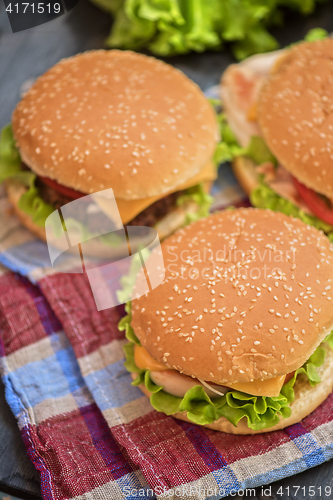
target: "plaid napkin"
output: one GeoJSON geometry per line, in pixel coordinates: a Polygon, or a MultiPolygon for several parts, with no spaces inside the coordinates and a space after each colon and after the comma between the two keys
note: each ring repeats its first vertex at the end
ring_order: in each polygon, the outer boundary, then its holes
{"type": "Polygon", "coordinates": [[[2,377],[6,390],[6,398],[17,420],[29,456],[41,476],[41,486],[44,499],[122,499],[157,498],[199,500],[222,497],[237,490],[268,483],[322,463],[333,456],[333,396],[301,423],[277,432],[253,436],[237,436],[224,434],[183,422],[154,411],[139,389],[130,385],[130,376],[124,368],[122,348],[125,340],[116,327],[122,313],[120,307],[98,312],[88,283],[84,275],[55,274],[42,278],[37,286],[17,274],[5,272],[0,276],[0,315],[1,333],[0,356],[2,377]]]}
{"type": "MultiPolygon", "coordinates": [[[[118,332],[117,324],[123,313],[123,307],[97,311],[90,287],[85,275],[57,273],[51,268],[46,246],[21,227],[3,196],[0,200],[1,225],[0,232],[0,307],[0,368],[8,402],[17,420],[29,457],[40,473],[42,493],[45,500],[150,499],[204,500],[208,498],[220,498],[236,491],[268,483],[313,467],[333,457],[333,394],[315,412],[298,424],[281,431],[253,436],[237,436],[220,433],[169,417],[154,410],[138,388],[131,386],[130,374],[124,369],[122,347],[125,342],[122,332],[118,332]]],[[[214,210],[229,205],[246,205],[247,201],[237,184],[229,167],[223,166],[214,188],[214,210]]]]}

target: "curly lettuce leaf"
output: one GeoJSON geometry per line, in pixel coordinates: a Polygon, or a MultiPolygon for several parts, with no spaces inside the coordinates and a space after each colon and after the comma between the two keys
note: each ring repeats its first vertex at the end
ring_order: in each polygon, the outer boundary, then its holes
{"type": "Polygon", "coordinates": [[[16,147],[11,125],[10,123],[2,128],[1,132],[0,141],[0,184],[6,179],[14,176],[21,171],[21,161],[20,156],[16,147]]]}
{"type": "Polygon", "coordinates": [[[155,54],[161,56],[168,56],[187,53],[191,51],[202,52],[206,50],[220,50],[226,42],[231,43],[231,49],[238,60],[242,59],[252,54],[266,52],[278,48],[278,41],[267,31],[270,26],[283,24],[283,9],[287,8],[299,12],[303,15],[309,15],[314,9],[318,0],[231,0],[225,1],[215,0],[91,0],[96,4],[113,15],[114,20],[110,34],[106,42],[107,46],[137,50],[146,48],[155,54]]]}
{"type": "Polygon", "coordinates": [[[181,206],[185,204],[190,201],[194,201],[198,205],[198,209],[193,213],[186,213],[186,219],[185,224],[188,224],[197,220],[209,216],[209,211],[213,201],[213,197],[206,192],[204,188],[202,183],[199,184],[187,189],[184,194],[179,196],[177,199],[177,206],[181,206]]]}
{"type": "Polygon", "coordinates": [[[319,28],[314,28],[309,31],[306,35],[304,39],[306,41],[310,42],[324,39],[328,37],[330,35],[329,34],[326,29],[321,28],[317,27],[319,28]]]}
{"type": "MultiPolygon", "coordinates": [[[[214,162],[218,165],[225,162],[230,161],[237,156],[241,155],[244,151],[244,148],[240,147],[238,142],[227,121],[225,113],[221,112],[217,112],[217,119],[220,131],[220,135],[222,139],[217,146],[214,156],[214,162]]],[[[210,99],[211,103],[217,108],[219,101],[210,99]]]]}
{"type": "Polygon", "coordinates": [[[311,225],[326,233],[330,240],[333,241],[333,226],[325,222],[313,215],[308,214],[288,200],[275,193],[274,190],[267,185],[261,180],[258,186],[250,193],[250,201],[253,206],[260,208],[267,208],[277,212],[280,212],[300,219],[307,224],[311,225]]]}
{"type": "Polygon", "coordinates": [[[264,26],[259,25],[251,29],[242,40],[234,44],[232,51],[237,60],[242,60],[254,54],[267,52],[279,49],[279,44],[275,38],[270,34],[264,26]]]}
{"type": "Polygon", "coordinates": [[[176,397],[165,392],[161,386],[155,386],[151,380],[149,374],[149,370],[144,370],[140,369],[135,365],[134,356],[134,343],[131,342],[125,346],[125,354],[126,358],[125,365],[128,370],[137,374],[137,376],[132,385],[145,384],[145,388],[154,387],[150,399],[152,406],[158,411],[164,412],[168,415],[172,415],[178,412],[186,411],[188,417],[191,421],[200,425],[205,425],[213,422],[222,416],[228,419],[235,427],[241,419],[245,417],[250,428],[256,430],[272,427],[279,421],[280,417],[285,418],[290,415],[290,410],[289,406],[293,399],[293,391],[287,395],[282,393],[277,397],[270,398],[250,395],[236,391],[230,391],[224,396],[213,399],[209,398],[204,389],[201,385],[195,386],[188,391],[183,398],[176,397]]]}
{"type": "Polygon", "coordinates": [[[252,136],[249,143],[247,147],[243,149],[242,155],[244,155],[248,157],[254,161],[256,165],[260,165],[264,163],[269,162],[276,166],[277,166],[278,162],[269,149],[263,138],[259,136],[252,136]]]}
{"type": "Polygon", "coordinates": [[[258,165],[262,164],[266,162],[271,162],[275,166],[277,165],[277,161],[269,149],[262,137],[256,136],[251,137],[249,144],[246,148],[240,146],[236,137],[235,136],[228,123],[226,114],[221,111],[221,101],[214,99],[209,99],[215,110],[220,132],[221,140],[217,146],[214,156],[214,160],[217,165],[225,162],[230,161],[239,156],[246,156],[250,158],[258,165]]]}
{"type": "Polygon", "coordinates": [[[333,330],[332,330],[329,335],[325,338],[324,342],[327,342],[330,348],[333,349],[333,330]]]}
{"type": "Polygon", "coordinates": [[[22,165],[19,153],[16,147],[11,125],[11,123],[2,128],[0,139],[0,183],[10,178],[21,182],[27,189],[18,202],[18,207],[23,211],[32,217],[33,222],[39,226],[44,227],[46,218],[54,211],[53,207],[42,200],[35,185],[36,175],[29,171],[22,170],[22,165]]]}
{"type": "MultiPolygon", "coordinates": [[[[293,387],[298,376],[303,375],[307,377],[311,386],[317,385],[320,381],[317,369],[325,362],[325,349],[320,345],[303,366],[297,370],[291,380],[286,383],[277,397],[255,396],[232,390],[228,392],[224,396],[212,399],[207,395],[204,388],[200,385],[194,387],[187,391],[183,398],[173,396],[165,392],[162,387],[154,384],[150,378],[149,370],[140,369],[135,364],[134,356],[135,340],[131,340],[132,331],[128,337],[127,332],[130,328],[131,314],[130,303],[126,305],[127,315],[121,321],[118,327],[122,330],[126,329],[126,336],[130,341],[124,348],[126,358],[125,365],[128,371],[138,374],[132,385],[137,385],[143,384],[152,393],[150,399],[152,405],[155,409],[168,415],[172,415],[178,412],[186,411],[189,419],[196,424],[203,425],[212,423],[222,416],[226,418],[236,427],[241,419],[246,418],[248,427],[254,430],[261,430],[270,428],[277,424],[281,418],[288,418],[291,414],[290,404],[294,401],[295,395],[293,387]]],[[[333,331],[324,340],[333,348],[333,331]]]]}
{"type": "Polygon", "coordinates": [[[22,211],[31,216],[33,222],[41,227],[45,227],[45,222],[47,218],[50,214],[54,212],[54,207],[43,200],[39,195],[39,189],[35,186],[36,176],[31,172],[27,172],[27,174],[30,174],[30,180],[27,191],[22,195],[18,203],[18,206],[22,211]]]}
{"type": "Polygon", "coordinates": [[[131,303],[127,303],[125,307],[125,310],[127,313],[120,321],[118,325],[118,329],[121,331],[125,331],[125,335],[126,337],[132,344],[141,345],[139,340],[135,334],[133,329],[131,326],[131,321],[132,317],[131,312],[131,303]]]}

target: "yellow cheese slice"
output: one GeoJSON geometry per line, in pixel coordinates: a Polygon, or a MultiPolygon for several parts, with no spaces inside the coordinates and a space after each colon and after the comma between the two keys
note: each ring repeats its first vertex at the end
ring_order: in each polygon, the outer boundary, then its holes
{"type": "MultiPolygon", "coordinates": [[[[279,395],[287,375],[283,375],[274,378],[263,380],[255,380],[251,382],[228,383],[223,385],[241,392],[256,396],[262,396],[275,397],[279,395]]],[[[166,370],[169,368],[157,361],[151,356],[144,347],[136,345],[134,352],[134,358],[136,366],[141,369],[145,369],[153,371],[161,371],[166,370]]]]}
{"type": "MultiPolygon", "coordinates": [[[[123,224],[127,223],[149,206],[162,197],[158,195],[142,199],[127,200],[116,198],[118,208],[123,224]]],[[[185,183],[166,193],[165,196],[174,192],[183,190],[205,181],[212,181],[216,179],[217,175],[216,167],[213,162],[209,162],[205,166],[198,174],[185,183]]],[[[113,215],[109,213],[110,209],[108,201],[100,197],[96,197],[96,202],[104,213],[113,219],[113,215]]]]}
{"type": "Polygon", "coordinates": [[[285,381],[286,375],[282,375],[274,378],[263,380],[255,380],[252,382],[241,382],[230,384],[231,383],[223,384],[226,386],[241,392],[256,396],[260,396],[277,397],[280,393],[282,387],[285,381]]]}
{"type": "Polygon", "coordinates": [[[138,368],[153,371],[161,371],[168,370],[169,368],[156,360],[150,355],[144,347],[135,344],[134,354],[134,358],[135,364],[138,368]]]}

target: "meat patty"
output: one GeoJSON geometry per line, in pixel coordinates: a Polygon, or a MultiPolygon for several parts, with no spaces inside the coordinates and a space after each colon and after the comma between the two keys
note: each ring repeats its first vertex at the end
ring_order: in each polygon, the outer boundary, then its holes
{"type": "MultiPolygon", "coordinates": [[[[136,217],[126,224],[130,226],[147,226],[152,227],[176,206],[176,202],[179,196],[181,196],[186,191],[182,190],[168,195],[158,200],[141,212],[136,217]]],[[[37,176],[36,186],[43,201],[51,205],[57,210],[68,203],[73,201],[73,199],[59,192],[46,184],[37,176]]],[[[104,222],[101,219],[101,213],[89,214],[89,219],[87,220],[88,228],[93,228],[95,232],[99,224],[104,222]]]]}

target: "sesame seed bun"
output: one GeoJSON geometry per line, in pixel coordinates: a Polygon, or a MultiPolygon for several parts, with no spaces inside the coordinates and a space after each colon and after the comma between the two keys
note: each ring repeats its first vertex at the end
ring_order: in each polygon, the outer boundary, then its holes
{"type": "Polygon", "coordinates": [[[202,170],[213,155],[218,138],[218,128],[214,112],[201,90],[180,71],[157,59],[128,51],[100,50],[83,53],[61,61],[39,78],[18,104],[12,115],[13,131],[22,159],[36,174],[54,179],[59,183],[85,193],[89,193],[112,187],[116,197],[129,200],[164,194],[186,182],[202,170]]]}
{"type": "MultiPolygon", "coordinates": [[[[320,383],[312,387],[304,376],[298,376],[294,386],[295,400],[290,404],[291,412],[291,416],[287,418],[281,419],[279,423],[270,428],[256,431],[249,428],[247,424],[247,420],[243,418],[236,427],[223,417],[210,424],[206,424],[205,427],[227,433],[247,435],[248,434],[255,434],[280,430],[299,422],[315,410],[321,404],[322,404],[332,391],[333,387],[333,351],[325,344],[326,357],[322,366],[317,369],[319,375],[321,379],[320,383]]],[[[190,422],[186,412],[180,412],[173,415],[175,417],[182,420],[190,422]]],[[[142,383],[139,387],[146,396],[150,397],[150,393],[142,383]]]]}
{"type": "Polygon", "coordinates": [[[273,153],[285,168],[301,182],[314,190],[331,198],[333,197],[333,172],[332,168],[333,153],[332,149],[333,129],[333,39],[329,38],[315,42],[306,42],[296,45],[283,55],[274,68],[260,92],[257,111],[260,128],[266,142],[273,153]]]}
{"type": "Polygon", "coordinates": [[[252,191],[258,186],[259,182],[259,178],[258,171],[254,162],[250,158],[239,156],[233,160],[232,164],[232,168],[235,175],[238,181],[245,193],[249,196],[252,191]]]}
{"type": "Polygon", "coordinates": [[[301,367],[331,330],[333,323],[332,293],[333,279],[333,247],[324,234],[296,219],[267,210],[253,209],[239,209],[214,214],[179,231],[163,242],[162,247],[166,271],[164,282],[148,294],[132,301],[132,326],[141,343],[153,358],[187,375],[208,381],[223,384],[274,378],[291,372],[301,367]]]}

